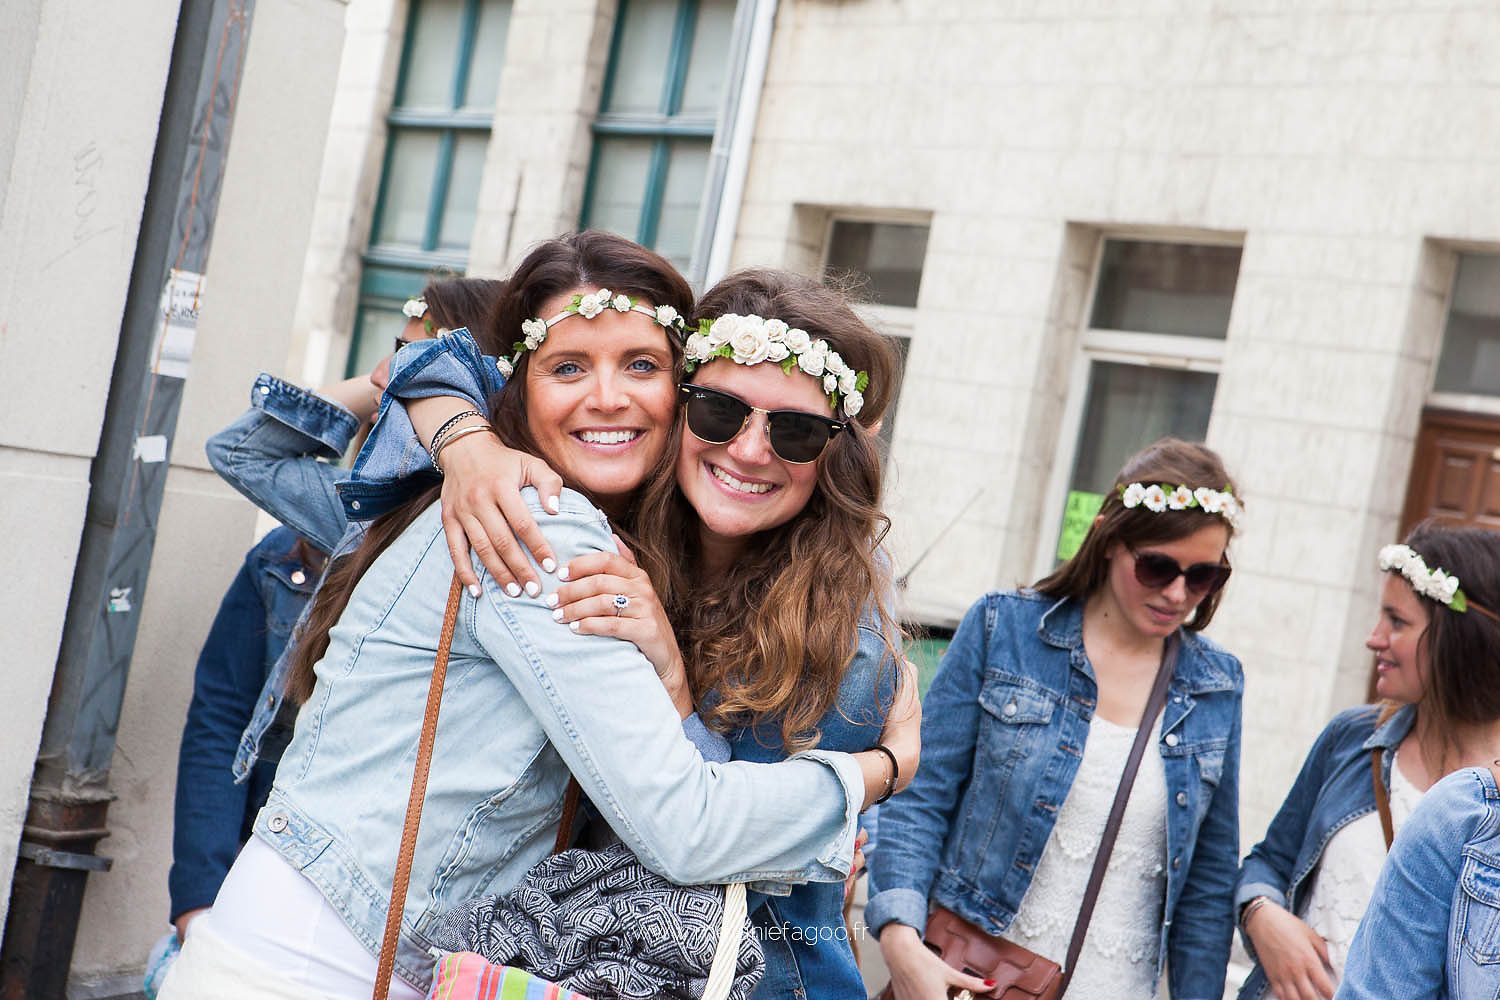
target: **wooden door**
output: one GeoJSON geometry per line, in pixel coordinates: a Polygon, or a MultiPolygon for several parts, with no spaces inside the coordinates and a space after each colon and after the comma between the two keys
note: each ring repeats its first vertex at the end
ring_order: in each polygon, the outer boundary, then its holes
{"type": "Polygon", "coordinates": [[[1429,516],[1447,525],[1480,527],[1500,531],[1500,417],[1431,409],[1424,412],[1400,528],[1402,537],[1414,525],[1429,516]]]}

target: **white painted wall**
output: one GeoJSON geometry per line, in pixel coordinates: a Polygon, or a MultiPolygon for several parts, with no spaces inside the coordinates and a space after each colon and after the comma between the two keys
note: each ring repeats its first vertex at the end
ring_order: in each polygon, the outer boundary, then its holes
{"type": "Polygon", "coordinates": [[[1368,659],[1359,645],[1375,617],[1373,553],[1394,531],[1441,321],[1450,255],[1436,239],[1500,243],[1500,102],[1500,8],[1461,0],[1425,4],[1162,0],[959,2],[955,0],[873,0],[853,5],[794,0],[781,4],[733,258],[736,265],[808,261],[808,219],[824,206],[932,211],[933,219],[911,357],[896,425],[893,501],[896,549],[909,556],[978,488],[986,494],[914,575],[909,602],[923,617],[952,620],[984,590],[1030,580],[1038,546],[1049,544],[1057,512],[1043,508],[1042,487],[1063,437],[1060,422],[1095,233],[1120,226],[1245,232],[1243,262],[1209,437],[1242,482],[1251,513],[1235,552],[1236,576],[1212,634],[1244,658],[1248,679],[1243,810],[1247,838],[1258,838],[1315,733],[1334,710],[1361,697],[1368,659]]]}
{"type": "Polygon", "coordinates": [[[86,0],[24,0],[8,7],[0,51],[0,358],[0,522],[11,527],[0,560],[0,605],[8,609],[1,674],[8,723],[0,729],[0,922],[8,909],[10,883],[85,514],[90,462],[96,452],[154,144],[178,8],[175,0],[102,5],[86,0]]]}
{"type": "Polygon", "coordinates": [[[208,468],[202,447],[206,438],[244,410],[256,371],[279,368],[286,356],[308,240],[344,31],[345,0],[257,0],[209,261],[191,372],[187,381],[153,559],[111,772],[110,836],[100,850],[115,859],[111,873],[90,876],[74,959],[74,978],[87,981],[118,974],[137,975],[152,942],[168,929],[166,879],[170,861],[177,747],[191,691],[194,663],[218,603],[255,536],[255,511],[208,468]]]}

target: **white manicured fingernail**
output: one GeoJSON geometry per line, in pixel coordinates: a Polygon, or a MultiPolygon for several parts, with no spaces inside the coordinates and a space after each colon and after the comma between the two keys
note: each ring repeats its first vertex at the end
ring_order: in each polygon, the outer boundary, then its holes
{"type": "Polygon", "coordinates": [[[559,579],[566,581],[570,578],[568,567],[564,566],[558,570],[557,575],[559,579]]]}
{"type": "Polygon", "coordinates": [[[505,588],[507,593],[512,597],[518,597],[521,593],[521,588],[514,582],[509,582],[505,588]]]}
{"type": "Polygon", "coordinates": [[[557,594],[553,593],[545,596],[544,600],[548,607],[556,607],[558,603],[558,599],[557,594]]]}
{"type": "Polygon", "coordinates": [[[576,633],[579,631],[580,625],[579,621],[574,621],[569,623],[570,630],[576,633]]]}
{"type": "Polygon", "coordinates": [[[554,496],[547,498],[546,505],[550,512],[554,514],[558,513],[560,509],[560,500],[558,496],[554,496]]]}
{"type": "Polygon", "coordinates": [[[477,584],[470,584],[467,588],[470,596],[477,599],[481,594],[481,587],[477,584]]]}
{"type": "Polygon", "coordinates": [[[561,622],[563,618],[563,613],[561,609],[557,609],[552,612],[552,619],[557,622],[561,622]]]}
{"type": "Polygon", "coordinates": [[[551,557],[547,557],[542,560],[541,566],[544,571],[550,573],[555,572],[557,565],[555,560],[551,557]]]}
{"type": "Polygon", "coordinates": [[[540,591],[540,585],[535,581],[528,581],[525,585],[525,590],[528,596],[535,597],[540,591]]]}

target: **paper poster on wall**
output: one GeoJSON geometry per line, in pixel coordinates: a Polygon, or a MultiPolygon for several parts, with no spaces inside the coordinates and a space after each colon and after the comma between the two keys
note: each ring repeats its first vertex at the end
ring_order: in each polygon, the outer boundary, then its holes
{"type": "Polygon", "coordinates": [[[203,275],[196,272],[170,269],[160,300],[159,324],[151,359],[151,369],[155,374],[182,379],[188,376],[191,355],[194,344],[203,284],[203,275]]]}
{"type": "Polygon", "coordinates": [[[1104,494],[1075,490],[1068,493],[1057,549],[1057,557],[1061,562],[1069,559],[1078,551],[1094,519],[1102,507],[1104,500],[1104,494]]]}

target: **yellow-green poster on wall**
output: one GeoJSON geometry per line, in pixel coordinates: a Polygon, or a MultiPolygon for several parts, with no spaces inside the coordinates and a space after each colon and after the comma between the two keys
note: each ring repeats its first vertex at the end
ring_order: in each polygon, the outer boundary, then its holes
{"type": "Polygon", "coordinates": [[[1060,562],[1072,557],[1079,549],[1094,519],[1103,505],[1104,494],[1075,490],[1068,493],[1057,549],[1057,557],[1060,562]]]}

